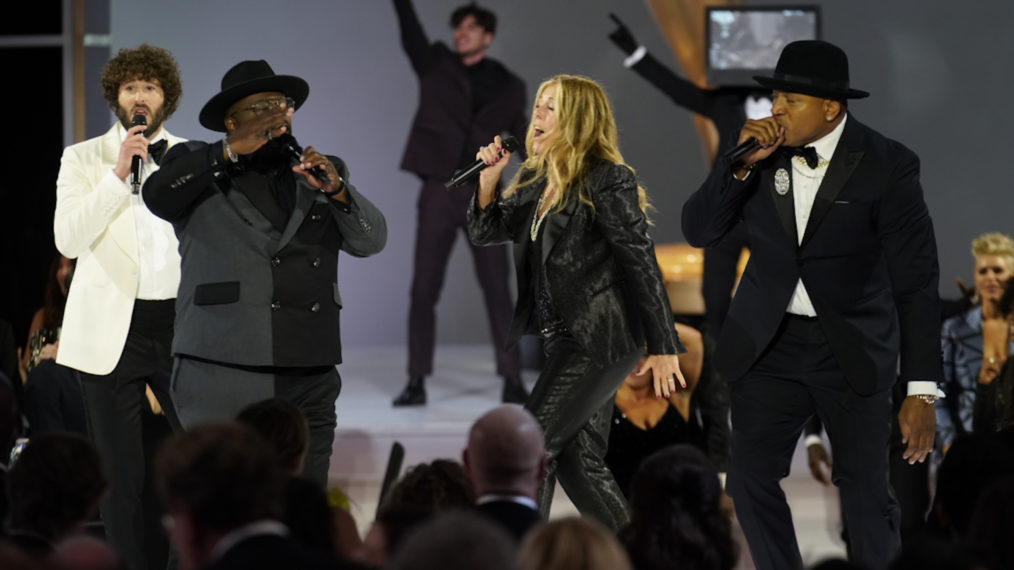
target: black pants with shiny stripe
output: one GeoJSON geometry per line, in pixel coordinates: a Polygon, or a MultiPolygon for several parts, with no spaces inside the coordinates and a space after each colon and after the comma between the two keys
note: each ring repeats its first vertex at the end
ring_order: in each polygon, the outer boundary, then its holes
{"type": "Polygon", "coordinates": [[[608,441],[611,413],[616,390],[638,361],[642,351],[635,351],[606,368],[596,365],[573,338],[564,332],[545,339],[546,360],[539,378],[525,407],[533,413],[543,429],[547,456],[547,473],[538,490],[536,499],[543,517],[548,518],[557,479],[576,508],[584,515],[591,516],[615,532],[625,524],[629,519],[627,501],[604,461],[608,441]]]}

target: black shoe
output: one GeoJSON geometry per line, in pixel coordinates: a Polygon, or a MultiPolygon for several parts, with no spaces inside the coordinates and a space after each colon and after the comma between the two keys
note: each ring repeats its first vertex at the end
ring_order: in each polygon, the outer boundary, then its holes
{"type": "Polygon", "coordinates": [[[408,383],[401,393],[393,400],[392,405],[396,407],[426,405],[426,395],[423,376],[414,376],[409,378],[408,383]]]}
{"type": "Polygon", "coordinates": [[[529,394],[524,385],[520,376],[514,375],[504,376],[504,383],[502,395],[502,403],[509,403],[523,404],[527,401],[529,394]]]}

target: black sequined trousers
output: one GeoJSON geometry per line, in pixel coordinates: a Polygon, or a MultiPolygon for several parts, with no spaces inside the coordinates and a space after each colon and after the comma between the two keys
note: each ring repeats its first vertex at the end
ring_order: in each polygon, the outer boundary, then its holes
{"type": "Polygon", "coordinates": [[[616,390],[636,364],[641,354],[639,349],[605,368],[595,364],[573,338],[565,332],[545,339],[546,360],[538,380],[525,406],[536,417],[544,432],[547,461],[547,471],[537,493],[536,499],[543,517],[548,518],[557,479],[580,514],[593,517],[615,532],[628,522],[628,507],[624,496],[604,461],[608,440],[612,407],[616,390]]]}

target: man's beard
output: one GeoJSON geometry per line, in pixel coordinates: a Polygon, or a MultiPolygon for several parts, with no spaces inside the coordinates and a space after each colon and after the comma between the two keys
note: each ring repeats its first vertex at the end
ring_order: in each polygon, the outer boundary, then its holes
{"type": "MultiPolygon", "coordinates": [[[[145,107],[149,113],[150,121],[142,135],[150,140],[154,133],[157,132],[167,118],[164,105],[152,113],[150,108],[145,107]]],[[[133,115],[121,106],[116,108],[116,115],[125,129],[129,130],[132,126],[133,115]]]]}

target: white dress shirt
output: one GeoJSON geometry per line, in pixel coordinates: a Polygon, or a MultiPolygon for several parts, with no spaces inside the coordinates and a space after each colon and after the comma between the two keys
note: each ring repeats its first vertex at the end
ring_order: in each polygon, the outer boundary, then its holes
{"type": "MultiPolygon", "coordinates": [[[[173,233],[155,228],[169,223],[154,215],[143,202],[140,194],[130,194],[130,207],[133,214],[138,249],[139,279],[137,298],[145,300],[162,300],[176,298],[178,285],[178,274],[180,261],[177,242],[167,237],[173,233]]],[[[142,182],[159,168],[150,155],[143,164],[141,175],[142,182]]],[[[166,139],[165,130],[160,128],[158,133],[149,143],[154,143],[166,139]]],[[[127,133],[122,124],[118,124],[121,142],[127,133]]]]}
{"type": "MultiPolygon", "coordinates": [[[[817,192],[826,173],[828,165],[841,137],[847,118],[847,114],[831,132],[810,144],[818,153],[818,167],[813,169],[806,165],[802,157],[793,157],[790,161],[792,167],[791,182],[797,233],[797,243],[801,243],[817,192]]],[[[785,311],[797,315],[815,317],[816,313],[802,280],[800,278],[785,311]]]]}

